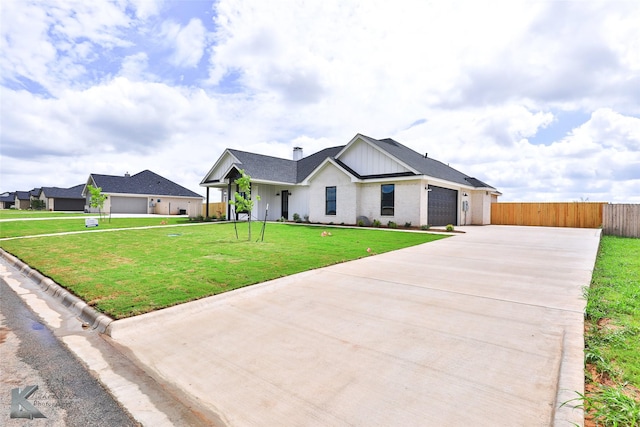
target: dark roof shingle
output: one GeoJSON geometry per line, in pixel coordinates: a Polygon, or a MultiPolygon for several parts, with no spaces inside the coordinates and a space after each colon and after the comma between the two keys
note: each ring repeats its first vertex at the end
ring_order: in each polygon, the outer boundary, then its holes
{"type": "Polygon", "coordinates": [[[494,188],[461,172],[437,160],[422,155],[390,138],[379,140],[360,135],[364,139],[384,150],[420,173],[428,176],[453,182],[464,185],[471,185],[475,187],[481,187],[494,188]]]}
{"type": "Polygon", "coordinates": [[[264,155],[246,152],[233,149],[227,150],[241,162],[235,166],[240,169],[244,170],[246,174],[250,175],[252,179],[290,183],[292,184],[296,183],[296,161],[264,155]]]}
{"type": "MultiPolygon", "coordinates": [[[[293,184],[302,182],[324,161],[328,158],[335,158],[346,146],[338,146],[325,149],[296,161],[232,149],[227,150],[241,162],[235,165],[238,169],[242,169],[253,179],[289,183],[293,184]]],[[[439,161],[422,155],[390,138],[378,140],[359,134],[362,139],[378,147],[416,171],[416,175],[424,175],[464,185],[470,185],[477,188],[494,188],[489,185],[477,179],[470,177],[439,161]]],[[[383,177],[387,175],[361,176],[338,159],[335,159],[337,163],[355,176],[362,179],[383,177]]],[[[411,172],[389,175],[390,176],[406,176],[415,175],[411,172]]]]}
{"type": "Polygon", "coordinates": [[[145,170],[134,175],[128,176],[116,176],[112,175],[90,174],[96,185],[101,188],[103,193],[154,195],[185,197],[193,197],[202,198],[202,196],[149,170],[145,170]]]}
{"type": "Polygon", "coordinates": [[[49,187],[42,187],[42,190],[47,198],[51,198],[80,199],[84,199],[82,192],[85,184],[81,184],[69,188],[49,187]]]}

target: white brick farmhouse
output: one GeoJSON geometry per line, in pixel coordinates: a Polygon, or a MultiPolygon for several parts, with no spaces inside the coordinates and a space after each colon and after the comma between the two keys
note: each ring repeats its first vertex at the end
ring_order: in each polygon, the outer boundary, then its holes
{"type": "MultiPolygon", "coordinates": [[[[359,220],[370,222],[377,218],[383,225],[391,221],[401,226],[408,222],[414,225],[452,225],[490,224],[491,205],[501,193],[491,186],[475,178],[470,177],[436,160],[420,154],[391,139],[377,140],[358,133],[347,145],[325,149],[306,157],[302,157],[302,149],[295,147],[293,160],[278,158],[227,148],[199,184],[207,188],[207,204],[210,188],[218,188],[231,195],[237,190],[234,180],[239,176],[239,170],[244,170],[252,179],[252,196],[259,195],[261,199],[255,205],[252,216],[263,220],[267,204],[269,205],[268,220],[289,219],[296,213],[312,222],[342,224],[357,224],[359,220]]],[[[232,218],[234,207],[228,206],[227,217],[232,218]]]]}

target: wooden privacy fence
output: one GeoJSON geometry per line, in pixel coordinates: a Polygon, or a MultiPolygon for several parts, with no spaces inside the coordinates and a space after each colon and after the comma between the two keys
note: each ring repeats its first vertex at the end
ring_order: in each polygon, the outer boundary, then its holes
{"type": "MultiPolygon", "coordinates": [[[[214,216],[218,217],[221,215],[227,215],[227,206],[226,202],[217,202],[215,203],[209,203],[209,217],[214,216]]],[[[206,216],[207,203],[202,205],[202,216],[206,216]]]]}
{"type": "Polygon", "coordinates": [[[599,228],[603,223],[603,205],[607,205],[607,202],[501,202],[491,204],[491,224],[498,225],[548,226],[554,227],[599,228]]]}
{"type": "Polygon", "coordinates": [[[603,207],[603,233],[606,235],[611,235],[640,238],[640,204],[608,204],[603,207]]]}

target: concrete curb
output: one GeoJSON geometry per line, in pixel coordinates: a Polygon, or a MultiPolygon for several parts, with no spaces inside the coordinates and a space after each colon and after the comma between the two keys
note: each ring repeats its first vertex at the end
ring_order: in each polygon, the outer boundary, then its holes
{"type": "Polygon", "coordinates": [[[85,302],[62,287],[50,278],[45,276],[22,261],[18,258],[0,248],[0,255],[23,275],[29,278],[39,286],[42,290],[58,300],[69,309],[84,322],[90,325],[91,329],[97,329],[99,333],[104,333],[109,325],[114,319],[92,308],[85,302]]]}

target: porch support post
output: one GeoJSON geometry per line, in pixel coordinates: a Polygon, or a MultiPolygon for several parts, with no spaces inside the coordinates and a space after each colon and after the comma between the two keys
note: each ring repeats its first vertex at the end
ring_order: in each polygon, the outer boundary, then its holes
{"type": "Polygon", "coordinates": [[[227,219],[230,220],[231,218],[231,206],[229,202],[231,199],[231,187],[232,189],[231,183],[231,179],[229,179],[227,195],[227,219]]]}
{"type": "Polygon", "coordinates": [[[206,189],[206,216],[208,219],[209,215],[209,197],[210,187],[207,186],[206,189]]]}

